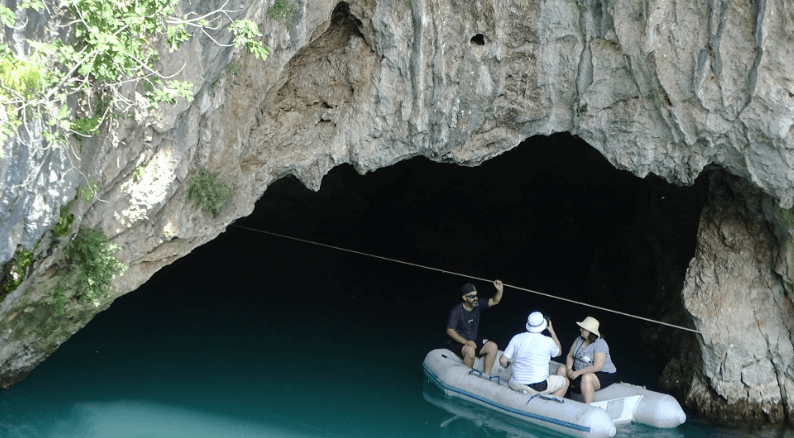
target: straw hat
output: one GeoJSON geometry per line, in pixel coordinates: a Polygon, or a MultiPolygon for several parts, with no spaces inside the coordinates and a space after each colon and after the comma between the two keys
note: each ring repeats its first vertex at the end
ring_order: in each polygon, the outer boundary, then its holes
{"type": "Polygon", "coordinates": [[[588,316],[582,321],[577,323],[580,327],[594,334],[600,338],[600,334],[598,330],[600,325],[599,321],[592,317],[588,316]]]}

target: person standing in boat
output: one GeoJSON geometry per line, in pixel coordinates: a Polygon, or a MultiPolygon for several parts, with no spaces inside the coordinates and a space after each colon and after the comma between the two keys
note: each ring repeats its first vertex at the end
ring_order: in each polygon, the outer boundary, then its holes
{"type": "Polygon", "coordinates": [[[608,345],[601,337],[599,330],[600,322],[592,317],[588,316],[582,321],[577,323],[580,328],[580,335],[574,342],[567,356],[565,367],[558,367],[557,375],[567,376],[572,382],[570,388],[572,392],[581,393],[585,403],[592,403],[595,391],[608,386],[616,382],[616,368],[611,359],[608,345]]]}
{"type": "Polygon", "coordinates": [[[486,300],[479,298],[476,288],[473,284],[467,283],[462,286],[460,291],[463,302],[453,307],[449,313],[446,328],[446,332],[449,338],[446,347],[462,358],[465,365],[473,368],[475,357],[484,357],[484,374],[490,375],[498,350],[497,344],[485,338],[478,336],[478,329],[481,312],[500,303],[503,293],[503,283],[496,279],[493,283],[497,293],[491,298],[486,300]]]}
{"type": "Polygon", "coordinates": [[[549,365],[550,359],[561,355],[561,345],[550,320],[546,319],[540,312],[535,311],[529,314],[526,326],[527,331],[516,335],[512,338],[500,359],[500,363],[505,369],[513,362],[513,373],[509,381],[509,386],[513,389],[520,392],[551,394],[558,397],[564,396],[570,383],[566,377],[558,375],[549,375],[549,365]],[[545,336],[542,332],[547,329],[552,337],[545,336]]]}

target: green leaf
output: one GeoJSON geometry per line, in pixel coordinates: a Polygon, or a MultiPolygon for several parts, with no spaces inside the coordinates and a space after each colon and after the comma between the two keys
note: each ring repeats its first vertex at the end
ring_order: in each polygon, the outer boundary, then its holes
{"type": "Polygon", "coordinates": [[[93,117],[89,118],[84,118],[76,119],[72,125],[72,129],[77,132],[84,135],[89,135],[99,127],[99,123],[101,119],[98,117],[93,117]]]}
{"type": "Polygon", "coordinates": [[[15,23],[15,13],[8,8],[4,6],[0,5],[0,21],[4,25],[9,27],[13,27],[15,23]]]}
{"type": "Polygon", "coordinates": [[[261,45],[262,46],[252,47],[254,48],[249,48],[249,53],[253,53],[256,58],[260,58],[264,61],[266,60],[270,52],[269,51],[265,46],[261,45]]]}
{"type": "Polygon", "coordinates": [[[92,61],[88,61],[81,65],[79,69],[78,70],[78,74],[82,75],[83,76],[88,76],[91,72],[93,68],[93,63],[92,61]]]}
{"type": "Polygon", "coordinates": [[[19,8],[22,9],[33,8],[36,12],[40,12],[43,7],[43,3],[39,0],[24,0],[19,4],[19,8]]]}
{"type": "Polygon", "coordinates": [[[169,44],[169,48],[171,52],[177,50],[182,42],[187,41],[190,37],[186,30],[186,25],[177,25],[167,28],[167,40],[169,44]]]}

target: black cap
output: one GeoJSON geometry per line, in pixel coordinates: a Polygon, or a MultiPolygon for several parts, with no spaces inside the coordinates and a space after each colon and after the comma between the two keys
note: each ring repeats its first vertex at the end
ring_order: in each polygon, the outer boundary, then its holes
{"type": "Polygon", "coordinates": [[[468,294],[472,292],[476,292],[476,288],[473,284],[469,283],[466,283],[461,287],[461,291],[460,295],[464,295],[468,294]]]}

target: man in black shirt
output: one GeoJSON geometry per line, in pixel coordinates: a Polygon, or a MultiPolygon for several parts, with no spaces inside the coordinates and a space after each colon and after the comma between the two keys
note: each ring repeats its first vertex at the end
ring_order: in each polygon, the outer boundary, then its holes
{"type": "Polygon", "coordinates": [[[478,336],[478,328],[481,312],[498,304],[501,300],[503,293],[503,283],[496,279],[493,283],[497,291],[494,297],[487,300],[479,298],[475,286],[470,283],[465,284],[460,288],[463,302],[453,307],[448,316],[446,333],[449,337],[447,348],[462,358],[465,365],[473,368],[475,357],[484,357],[484,374],[490,374],[497,355],[498,347],[494,342],[478,336]]]}

